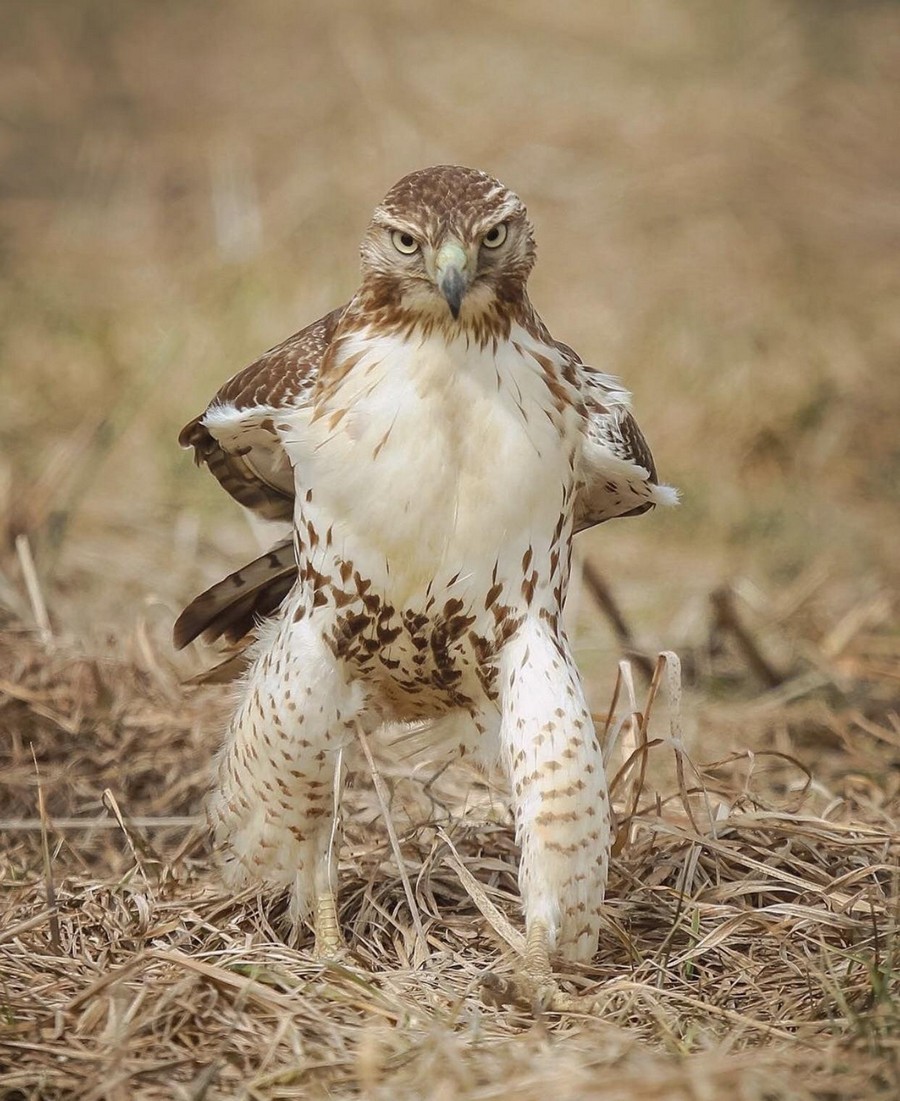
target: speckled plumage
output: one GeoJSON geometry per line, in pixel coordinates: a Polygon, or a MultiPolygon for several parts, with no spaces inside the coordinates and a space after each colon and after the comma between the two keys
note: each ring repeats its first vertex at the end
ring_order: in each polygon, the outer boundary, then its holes
{"type": "Polygon", "coordinates": [[[672,491],[658,485],[652,458],[617,381],[584,365],[574,351],[551,338],[527,297],[526,282],[535,258],[532,230],[520,200],[489,175],[446,165],[412,174],[394,186],[376,210],[362,244],[362,287],[349,303],[301,331],[234,377],[180,437],[238,501],[269,519],[292,520],[294,536],[194,601],[175,626],[180,646],[203,632],[239,640],[259,613],[276,613],[262,628],[220,760],[209,814],[228,880],[290,887],[292,912],[299,921],[334,885],[334,788],[342,746],[385,722],[432,720],[445,730],[449,750],[502,757],[508,767],[522,857],[520,879],[526,922],[574,958],[588,958],[596,948],[609,851],[609,807],[601,754],[561,622],[573,531],[674,500],[672,491]]]}

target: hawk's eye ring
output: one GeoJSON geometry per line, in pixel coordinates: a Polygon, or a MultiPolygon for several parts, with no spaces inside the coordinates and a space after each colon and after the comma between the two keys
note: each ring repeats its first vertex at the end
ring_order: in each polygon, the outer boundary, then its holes
{"type": "Polygon", "coordinates": [[[407,255],[411,255],[419,250],[419,243],[413,235],[408,232],[400,230],[394,230],[391,234],[391,239],[394,246],[400,253],[407,255]]]}
{"type": "Polygon", "coordinates": [[[482,244],[489,249],[495,249],[501,246],[507,237],[507,227],[506,223],[499,223],[487,232],[482,239],[482,244]]]}

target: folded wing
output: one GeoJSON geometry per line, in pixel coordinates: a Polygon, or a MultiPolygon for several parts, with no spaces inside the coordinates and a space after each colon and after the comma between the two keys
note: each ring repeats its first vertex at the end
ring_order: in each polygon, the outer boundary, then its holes
{"type": "Polygon", "coordinates": [[[575,533],[614,518],[639,515],[658,505],[669,506],[677,503],[678,493],[672,487],[660,485],[652,453],[630,409],[630,395],[616,378],[584,364],[572,349],[559,343],[560,350],[571,358],[579,377],[587,414],[576,500],[575,533]]]}
{"type": "Polygon", "coordinates": [[[229,380],[217,393],[206,410],[182,429],[178,442],[184,447],[193,447],[197,465],[205,464],[227,492],[248,509],[267,520],[292,520],[294,488],[292,469],[275,431],[274,420],[283,410],[299,408],[307,404],[323,358],[345,307],[340,307],[287,339],[229,380]]]}

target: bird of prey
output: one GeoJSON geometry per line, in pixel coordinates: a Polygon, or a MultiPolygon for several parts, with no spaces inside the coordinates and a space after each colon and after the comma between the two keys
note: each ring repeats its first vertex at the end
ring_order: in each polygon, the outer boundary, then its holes
{"type": "Polygon", "coordinates": [[[508,772],[521,857],[519,879],[526,926],[525,981],[549,977],[551,951],[584,961],[596,951],[610,845],[610,807],[600,747],[561,620],[574,531],[675,501],[675,490],[659,484],[650,450],[629,410],[629,396],[615,379],[587,366],[571,348],[552,337],[529,300],[526,285],[536,257],[532,227],[519,197],[483,171],[441,165],[415,172],[396,183],[376,208],[361,245],[361,285],[350,301],[276,346],[224,384],[205,411],[183,429],[180,439],[240,503],[266,519],[292,521],[293,536],[196,599],[175,624],[178,647],[201,635],[235,640],[255,630],[252,661],[220,755],[208,813],[226,879],[232,884],[288,889],[293,921],[313,920],[317,950],[327,955],[341,946],[336,907],[336,787],[343,746],[386,723],[431,721],[449,752],[503,760],[508,772]]]}

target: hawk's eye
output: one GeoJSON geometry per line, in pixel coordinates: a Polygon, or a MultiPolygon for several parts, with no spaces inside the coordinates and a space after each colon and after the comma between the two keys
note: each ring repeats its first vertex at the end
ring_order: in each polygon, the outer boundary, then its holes
{"type": "Polygon", "coordinates": [[[502,245],[507,236],[507,227],[506,223],[499,223],[486,233],[482,239],[482,244],[489,249],[495,249],[502,245]]]}
{"type": "Polygon", "coordinates": [[[419,243],[413,235],[405,231],[397,230],[393,230],[391,236],[392,242],[395,248],[403,254],[409,255],[413,254],[419,250],[419,243]]]}

